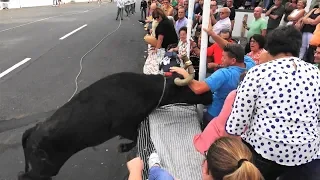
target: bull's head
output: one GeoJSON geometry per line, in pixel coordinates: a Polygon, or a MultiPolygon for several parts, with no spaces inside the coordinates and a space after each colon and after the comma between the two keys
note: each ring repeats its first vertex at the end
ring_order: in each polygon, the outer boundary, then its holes
{"type": "Polygon", "coordinates": [[[160,70],[161,68],[164,72],[164,75],[168,77],[169,76],[173,76],[174,80],[174,83],[178,86],[185,86],[187,85],[194,79],[195,75],[195,71],[192,65],[192,63],[186,55],[182,56],[181,58],[184,63],[184,67],[183,68],[187,70],[189,72],[189,76],[188,77],[183,79],[182,76],[176,73],[170,73],[170,67],[172,67],[176,66],[180,67],[180,61],[175,52],[166,52],[165,56],[160,65],[160,70]]]}
{"type": "Polygon", "coordinates": [[[197,94],[192,91],[189,87],[188,84],[194,79],[195,75],[195,71],[193,66],[192,63],[187,56],[182,56],[181,59],[183,60],[184,64],[184,68],[188,71],[189,75],[188,77],[184,78],[180,75],[177,73],[172,73],[168,72],[171,66],[179,66],[180,68],[180,64],[171,58],[171,63],[169,64],[168,62],[167,67],[163,68],[162,68],[164,72],[164,75],[168,77],[167,80],[165,92],[164,96],[160,104],[160,106],[166,105],[169,104],[181,103],[194,104],[201,104],[208,105],[212,103],[212,95],[210,91],[206,92],[202,94],[197,94]]]}
{"type": "Polygon", "coordinates": [[[183,79],[182,79],[178,77],[174,79],[174,83],[178,86],[185,86],[187,85],[194,79],[195,75],[195,71],[193,67],[192,63],[186,55],[185,55],[180,58],[183,60],[184,64],[184,69],[187,69],[188,73],[189,71],[189,76],[187,78],[183,79]]]}

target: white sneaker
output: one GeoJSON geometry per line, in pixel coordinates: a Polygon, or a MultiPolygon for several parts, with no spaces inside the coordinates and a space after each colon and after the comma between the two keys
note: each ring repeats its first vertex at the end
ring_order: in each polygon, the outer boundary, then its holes
{"type": "Polygon", "coordinates": [[[152,153],[149,157],[148,163],[149,167],[149,169],[155,165],[159,165],[160,167],[160,159],[157,153],[152,153]]]}

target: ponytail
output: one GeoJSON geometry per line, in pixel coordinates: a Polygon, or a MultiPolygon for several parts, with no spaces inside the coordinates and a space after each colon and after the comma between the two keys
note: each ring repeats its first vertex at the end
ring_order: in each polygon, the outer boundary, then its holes
{"type": "Polygon", "coordinates": [[[242,143],[239,139],[228,137],[221,137],[214,142],[210,147],[207,154],[208,170],[215,180],[262,180],[264,179],[261,174],[259,170],[252,163],[252,155],[250,151],[246,145],[242,143]]]}
{"type": "Polygon", "coordinates": [[[223,180],[263,180],[263,178],[260,172],[255,166],[254,164],[253,164],[249,161],[244,161],[240,167],[232,173],[225,176],[224,176],[223,180]]]}

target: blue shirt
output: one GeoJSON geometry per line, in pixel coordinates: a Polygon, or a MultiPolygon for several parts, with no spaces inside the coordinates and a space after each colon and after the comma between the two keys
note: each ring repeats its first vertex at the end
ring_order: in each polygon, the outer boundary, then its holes
{"type": "Polygon", "coordinates": [[[208,107],[208,112],[211,116],[215,117],[218,116],[221,110],[225,100],[227,96],[231,91],[236,89],[240,81],[240,77],[242,73],[248,70],[254,66],[255,66],[255,62],[248,56],[244,56],[244,62],[246,66],[246,68],[242,68],[238,66],[231,66],[224,68],[219,69],[210,76],[204,80],[210,88],[210,89],[213,94],[213,103],[209,106],[208,107]]]}

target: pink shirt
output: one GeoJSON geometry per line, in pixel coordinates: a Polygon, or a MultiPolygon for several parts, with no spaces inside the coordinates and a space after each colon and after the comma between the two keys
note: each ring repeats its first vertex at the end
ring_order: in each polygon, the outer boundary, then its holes
{"type": "Polygon", "coordinates": [[[266,51],[264,48],[258,51],[259,52],[254,53],[251,51],[250,53],[246,54],[253,59],[255,61],[256,65],[261,64],[259,62],[261,53],[266,52],[266,51]]]}

